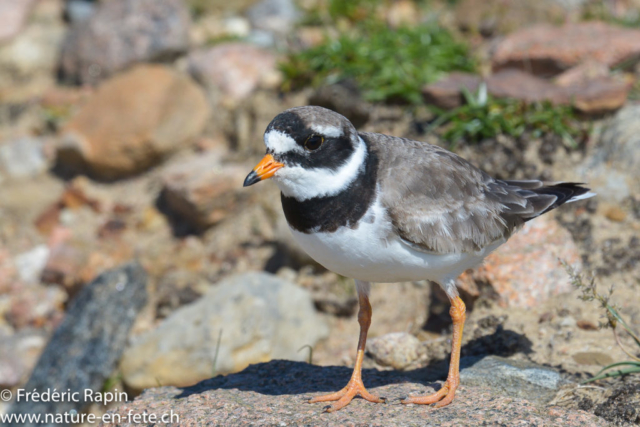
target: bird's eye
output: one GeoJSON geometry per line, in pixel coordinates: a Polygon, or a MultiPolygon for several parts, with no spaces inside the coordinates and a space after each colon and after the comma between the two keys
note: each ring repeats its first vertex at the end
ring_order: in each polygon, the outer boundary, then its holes
{"type": "Polygon", "coordinates": [[[312,151],[317,150],[323,144],[324,140],[323,136],[317,135],[310,135],[305,142],[304,146],[306,150],[312,151]]]}

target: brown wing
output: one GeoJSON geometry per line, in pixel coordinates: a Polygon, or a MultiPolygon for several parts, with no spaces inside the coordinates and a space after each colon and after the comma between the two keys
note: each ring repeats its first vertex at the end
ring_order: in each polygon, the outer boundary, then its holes
{"type": "Polygon", "coordinates": [[[382,203],[386,208],[396,232],[405,240],[423,250],[441,253],[455,253],[476,251],[500,239],[509,237],[523,223],[580,195],[589,190],[572,183],[560,183],[546,184],[540,181],[506,181],[496,180],[460,157],[444,149],[427,143],[383,135],[362,133],[362,137],[369,142],[379,161],[379,180],[382,192],[382,203]]]}

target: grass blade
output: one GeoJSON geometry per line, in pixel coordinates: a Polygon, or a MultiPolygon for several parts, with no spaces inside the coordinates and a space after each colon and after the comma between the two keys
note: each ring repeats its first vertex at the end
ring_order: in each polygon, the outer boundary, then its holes
{"type": "Polygon", "coordinates": [[[613,372],[608,372],[595,377],[585,381],[582,383],[584,384],[602,379],[616,377],[629,374],[636,373],[640,373],[640,364],[636,367],[630,368],[617,370],[613,372]]]}

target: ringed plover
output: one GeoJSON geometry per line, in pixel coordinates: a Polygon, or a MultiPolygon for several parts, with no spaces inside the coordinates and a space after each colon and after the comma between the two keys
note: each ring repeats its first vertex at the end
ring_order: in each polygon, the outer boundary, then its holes
{"type": "Polygon", "coordinates": [[[429,280],[439,283],[451,302],[450,314],[453,321],[452,349],[448,377],[442,388],[433,395],[406,398],[403,403],[447,405],[453,401],[459,382],[459,366],[461,342],[466,309],[457,292],[455,280],[462,272],[478,264],[490,253],[505,242],[521,225],[565,203],[588,198],[595,195],[579,183],[499,180],[490,176],[455,154],[428,143],[380,134],[360,132],[342,115],[321,107],[307,106],[286,110],[273,119],[265,131],[266,155],[247,177],[244,187],[271,178],[280,188],[283,209],[293,236],[306,252],[324,267],[341,275],[355,279],[359,302],[358,318],[360,330],[355,367],[351,379],[345,388],[335,393],[313,398],[310,402],[336,401],[326,409],[330,412],[343,408],[357,395],[376,404],[385,400],[366,391],[360,375],[372,312],[368,297],[371,283],[429,280]]]}

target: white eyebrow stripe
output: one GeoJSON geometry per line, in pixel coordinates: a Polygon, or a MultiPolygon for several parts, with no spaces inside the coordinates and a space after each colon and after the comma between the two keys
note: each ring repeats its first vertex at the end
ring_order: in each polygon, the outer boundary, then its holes
{"type": "Polygon", "coordinates": [[[288,135],[280,131],[272,130],[264,134],[264,141],[267,148],[277,154],[281,154],[289,152],[293,152],[304,153],[304,149],[299,145],[297,144],[295,140],[288,135]]]}
{"type": "Polygon", "coordinates": [[[313,124],[309,127],[316,133],[327,137],[334,138],[340,137],[344,135],[343,130],[337,127],[329,125],[323,125],[313,124]]]}

